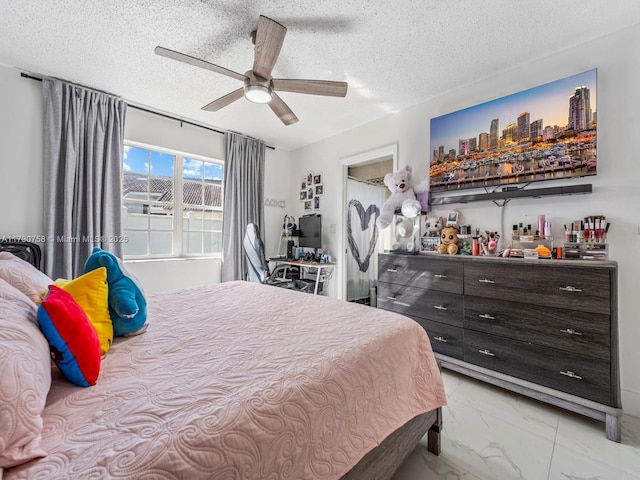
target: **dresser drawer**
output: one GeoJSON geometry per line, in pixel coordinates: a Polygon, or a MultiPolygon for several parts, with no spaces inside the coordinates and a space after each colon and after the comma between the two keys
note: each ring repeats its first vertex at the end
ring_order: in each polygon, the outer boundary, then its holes
{"type": "Polygon", "coordinates": [[[517,264],[466,264],[464,270],[464,294],[497,299],[505,299],[524,303],[610,315],[610,270],[601,268],[594,269],[536,264],[528,264],[525,262],[517,264]]]}
{"type": "Polygon", "coordinates": [[[471,331],[464,329],[464,361],[564,392],[607,405],[613,406],[612,393],[610,389],[610,363],[605,360],[575,354],[471,331]]]}
{"type": "Polygon", "coordinates": [[[463,266],[461,262],[450,261],[435,259],[430,255],[383,255],[378,255],[378,281],[401,285],[408,285],[446,292],[462,294],[463,290],[463,266]]]}
{"type": "Polygon", "coordinates": [[[381,308],[408,315],[436,321],[461,327],[463,323],[463,299],[461,295],[390,283],[379,282],[378,289],[377,305],[381,308]]]}
{"type": "Polygon", "coordinates": [[[433,351],[451,357],[462,360],[463,358],[463,333],[462,328],[416,317],[410,316],[425,329],[430,339],[433,351]]]}
{"type": "Polygon", "coordinates": [[[570,352],[610,360],[610,316],[577,311],[535,306],[514,302],[471,296],[464,296],[464,328],[530,343],[556,348],[570,352]]]}

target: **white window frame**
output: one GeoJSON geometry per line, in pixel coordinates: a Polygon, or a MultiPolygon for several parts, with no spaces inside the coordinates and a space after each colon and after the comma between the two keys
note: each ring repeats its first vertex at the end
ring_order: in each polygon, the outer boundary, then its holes
{"type": "MultiPolygon", "coordinates": [[[[183,248],[183,217],[184,213],[183,202],[183,168],[185,159],[189,159],[218,164],[225,168],[224,161],[219,159],[172,149],[159,146],[125,139],[124,146],[134,147],[171,155],[174,157],[174,179],[172,235],[173,254],[156,254],[134,255],[128,254],[124,256],[124,260],[141,260],[187,258],[196,258],[200,257],[213,258],[222,258],[222,252],[201,253],[184,253],[183,248]]],[[[148,233],[155,230],[148,225],[147,230],[124,228],[125,219],[123,212],[123,233],[128,230],[146,231],[148,233]]],[[[141,199],[130,198],[126,199],[122,196],[122,202],[131,201],[143,203],[141,199]]],[[[224,205],[220,209],[224,216],[224,205]]],[[[224,181],[222,187],[222,196],[224,192],[224,181]]],[[[150,197],[146,202],[153,201],[150,197]]],[[[147,250],[149,245],[147,236],[147,250]]]]}

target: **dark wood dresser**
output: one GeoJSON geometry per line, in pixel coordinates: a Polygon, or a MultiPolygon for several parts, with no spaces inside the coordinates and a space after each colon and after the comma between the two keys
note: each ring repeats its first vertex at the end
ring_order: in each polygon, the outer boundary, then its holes
{"type": "Polygon", "coordinates": [[[436,356],[444,367],[529,396],[606,422],[607,438],[619,442],[621,410],[618,356],[617,305],[617,263],[608,261],[530,260],[506,258],[429,254],[379,254],[378,307],[407,315],[422,325],[428,333],[436,356]]]}

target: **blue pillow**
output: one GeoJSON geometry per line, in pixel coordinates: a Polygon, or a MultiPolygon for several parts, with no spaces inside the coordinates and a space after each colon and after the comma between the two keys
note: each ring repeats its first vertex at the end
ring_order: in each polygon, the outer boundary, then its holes
{"type": "Polygon", "coordinates": [[[69,293],[54,285],[50,285],[48,293],[39,307],[37,313],[38,323],[49,344],[53,360],[66,378],[76,385],[84,387],[95,385],[100,372],[101,354],[100,345],[97,333],[95,329],[88,319],[85,313],[69,293]]]}
{"type": "Polygon", "coordinates": [[[98,247],[94,247],[92,253],[85,262],[84,271],[86,273],[101,267],[105,267],[107,271],[108,297],[109,311],[115,336],[124,336],[142,332],[146,329],[147,311],[147,305],[143,290],[136,278],[126,270],[120,259],[113,254],[98,247]]]}

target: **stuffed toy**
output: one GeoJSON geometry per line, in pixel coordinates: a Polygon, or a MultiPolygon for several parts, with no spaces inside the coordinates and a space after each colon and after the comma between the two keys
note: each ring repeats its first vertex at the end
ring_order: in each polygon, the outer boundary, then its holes
{"type": "Polygon", "coordinates": [[[459,247],[460,245],[458,253],[461,255],[465,255],[469,256],[472,255],[472,248],[471,244],[467,241],[463,241],[458,243],[459,247]]]}
{"type": "Polygon", "coordinates": [[[425,232],[424,236],[429,237],[439,237],[441,233],[443,226],[443,218],[441,217],[436,218],[427,216],[425,219],[425,232]]]}
{"type": "MultiPolygon", "coordinates": [[[[408,165],[402,169],[394,173],[387,173],[384,178],[384,184],[388,187],[391,192],[391,196],[386,200],[382,207],[380,215],[376,221],[376,223],[380,229],[386,228],[391,224],[394,214],[397,209],[402,209],[403,203],[408,200],[411,203],[420,205],[416,198],[412,184],[412,167],[408,165]]],[[[413,209],[404,208],[408,211],[413,209]]]]}
{"type": "Polygon", "coordinates": [[[391,250],[394,251],[416,252],[417,247],[414,234],[414,222],[412,218],[408,218],[401,216],[395,217],[394,240],[391,250]]]}
{"type": "Polygon", "coordinates": [[[442,254],[450,254],[455,255],[458,251],[458,232],[457,228],[453,227],[446,227],[442,229],[440,239],[441,237],[441,242],[438,248],[438,252],[442,254]]]}
{"type": "Polygon", "coordinates": [[[142,332],[146,325],[147,313],[147,306],[143,291],[138,281],[124,267],[120,259],[111,253],[95,246],[84,267],[85,274],[100,267],[105,267],[107,271],[108,299],[109,311],[115,336],[123,336],[142,332]]]}

